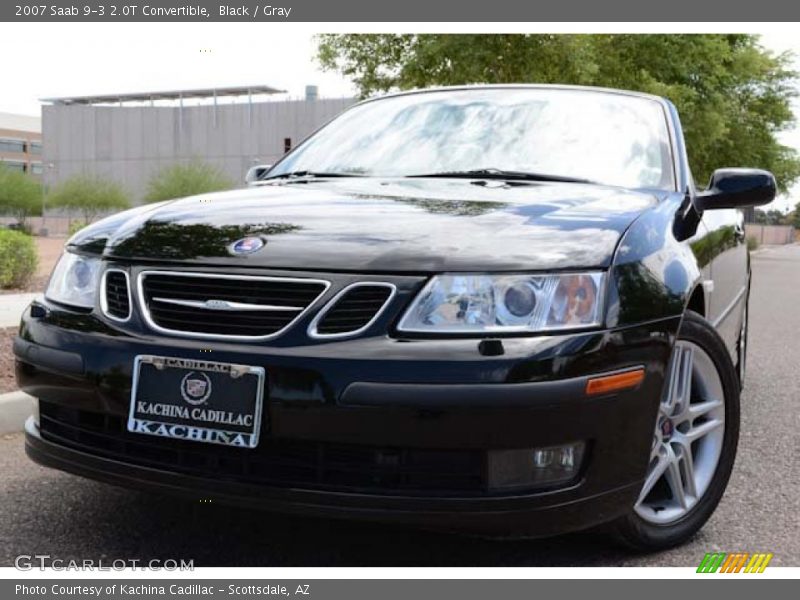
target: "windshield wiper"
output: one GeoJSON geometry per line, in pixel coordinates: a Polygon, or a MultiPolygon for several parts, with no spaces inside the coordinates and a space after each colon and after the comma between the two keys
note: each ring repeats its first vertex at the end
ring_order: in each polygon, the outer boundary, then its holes
{"type": "Polygon", "coordinates": [[[530,172],[504,170],[493,168],[482,168],[480,169],[457,171],[446,171],[423,174],[418,174],[406,176],[413,178],[471,178],[492,179],[511,180],[534,181],[545,181],[579,183],[589,184],[594,183],[592,180],[567,176],[530,172]]]}
{"type": "Polygon", "coordinates": [[[262,178],[258,181],[264,181],[276,179],[293,179],[297,178],[301,179],[310,178],[330,178],[353,177],[361,177],[362,175],[350,173],[338,172],[321,172],[306,170],[301,170],[297,171],[287,172],[262,178]]]}

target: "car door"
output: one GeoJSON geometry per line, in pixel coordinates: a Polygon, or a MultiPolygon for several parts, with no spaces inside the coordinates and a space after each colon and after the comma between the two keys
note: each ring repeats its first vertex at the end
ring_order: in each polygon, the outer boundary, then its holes
{"type": "Polygon", "coordinates": [[[726,344],[734,359],[746,294],[748,279],[748,263],[749,259],[744,230],[744,213],[739,209],[705,210],[702,220],[708,232],[708,242],[711,259],[710,265],[712,286],[708,311],[708,318],[716,327],[726,344]]]}

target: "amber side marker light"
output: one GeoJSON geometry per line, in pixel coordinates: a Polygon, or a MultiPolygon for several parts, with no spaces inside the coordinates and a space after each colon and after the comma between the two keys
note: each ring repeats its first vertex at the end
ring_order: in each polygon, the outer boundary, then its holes
{"type": "Polygon", "coordinates": [[[586,395],[599,395],[631,388],[636,387],[643,381],[645,374],[644,368],[638,368],[636,369],[610,375],[593,378],[588,381],[586,387],[586,395]]]}

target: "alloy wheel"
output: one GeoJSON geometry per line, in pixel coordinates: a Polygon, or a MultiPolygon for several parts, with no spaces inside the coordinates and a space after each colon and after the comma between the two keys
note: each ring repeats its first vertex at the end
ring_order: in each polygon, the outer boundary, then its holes
{"type": "Polygon", "coordinates": [[[669,525],[679,520],[689,513],[708,489],[717,467],[723,447],[725,414],[724,393],[721,378],[711,357],[699,345],[686,341],[678,341],[673,351],[665,393],[659,407],[646,479],[634,510],[644,520],[655,525],[669,525]]]}

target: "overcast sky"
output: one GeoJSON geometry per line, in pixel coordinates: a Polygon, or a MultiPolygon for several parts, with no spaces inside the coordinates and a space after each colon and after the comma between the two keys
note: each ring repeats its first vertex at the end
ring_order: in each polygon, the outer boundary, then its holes
{"type": "Polygon", "coordinates": [[[315,45],[311,33],[297,34],[297,27],[271,27],[256,23],[230,24],[105,23],[89,24],[22,23],[18,24],[0,23],[0,54],[3,58],[0,111],[38,114],[39,98],[63,96],[263,84],[285,89],[292,95],[302,96],[305,84],[317,84],[324,96],[343,96],[352,92],[352,86],[336,74],[321,72],[313,60],[315,45]]]}
{"type": "MultiPolygon", "coordinates": [[[[287,90],[291,96],[301,97],[307,84],[319,85],[320,95],[329,97],[353,95],[354,88],[338,74],[321,72],[315,60],[314,25],[294,24],[272,25],[260,23],[200,23],[196,24],[140,23],[0,23],[0,54],[3,58],[0,94],[0,111],[39,115],[39,98],[61,96],[168,90],[186,88],[265,84],[287,90]]],[[[775,52],[792,51],[800,71],[800,36],[788,32],[764,34],[762,44],[775,52]]],[[[800,131],[800,126],[783,136],[784,143],[800,148],[800,131]]],[[[781,208],[800,200],[799,185],[793,193],[794,200],[781,199],[781,208]]],[[[800,116],[800,101],[794,108],[800,116]]]]}

